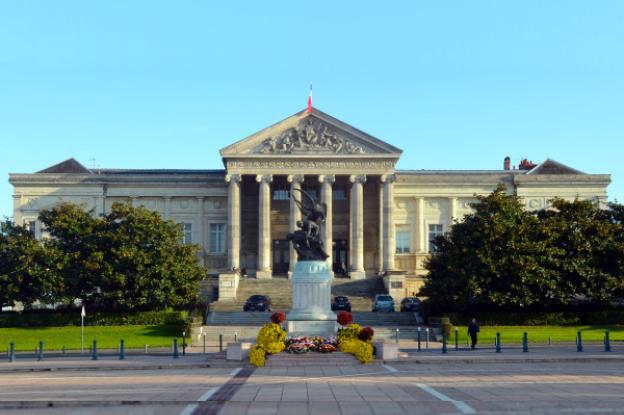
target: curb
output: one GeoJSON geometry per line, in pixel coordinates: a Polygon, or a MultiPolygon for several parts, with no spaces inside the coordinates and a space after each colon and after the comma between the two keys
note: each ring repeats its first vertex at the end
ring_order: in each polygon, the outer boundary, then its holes
{"type": "Polygon", "coordinates": [[[428,357],[422,358],[412,357],[402,358],[394,360],[383,360],[384,364],[410,363],[421,364],[455,364],[459,363],[464,364],[501,363],[563,363],[567,362],[578,363],[607,362],[624,362],[624,356],[620,355],[602,356],[591,355],[586,357],[576,356],[565,357],[557,356],[550,357],[546,356],[524,357],[502,357],[498,358],[485,356],[483,358],[473,357],[428,357]]]}

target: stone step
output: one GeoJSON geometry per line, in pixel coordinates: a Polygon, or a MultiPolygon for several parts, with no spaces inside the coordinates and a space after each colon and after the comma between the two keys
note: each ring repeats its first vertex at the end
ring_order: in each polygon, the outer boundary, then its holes
{"type": "MultiPolygon", "coordinates": [[[[363,312],[353,312],[354,322],[361,325],[378,326],[417,326],[417,316],[413,313],[403,313],[399,312],[391,313],[363,312]]],[[[270,321],[270,312],[223,312],[219,311],[209,313],[206,322],[207,325],[223,326],[236,325],[263,325],[270,321]]]]}
{"type": "Polygon", "coordinates": [[[352,355],[338,351],[337,352],[324,354],[316,352],[310,352],[303,354],[280,353],[275,355],[271,355],[267,356],[265,366],[270,367],[313,366],[317,367],[324,366],[331,366],[358,365],[362,364],[352,355]]]}

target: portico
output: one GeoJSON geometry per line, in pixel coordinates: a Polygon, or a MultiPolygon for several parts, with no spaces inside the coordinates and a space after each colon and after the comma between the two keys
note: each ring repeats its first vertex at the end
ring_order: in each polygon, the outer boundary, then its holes
{"type": "Polygon", "coordinates": [[[286,233],[295,229],[300,214],[291,195],[300,200],[301,195],[297,190],[302,189],[327,205],[327,219],[321,235],[327,253],[330,269],[355,279],[365,278],[368,273],[394,269],[392,244],[394,240],[391,203],[395,166],[402,151],[319,111],[299,113],[221,150],[227,173],[228,195],[238,200],[228,201],[228,221],[229,239],[228,264],[242,268],[259,278],[271,278],[274,274],[291,274],[297,259],[291,248],[280,245],[286,243],[286,233]],[[240,210],[241,203],[247,207],[246,213],[240,210]],[[380,241],[384,226],[388,230],[380,241]],[[384,259],[383,246],[388,252],[384,259]],[[364,197],[377,192],[375,197],[364,197]],[[240,222],[244,224],[240,233],[240,222]]]}

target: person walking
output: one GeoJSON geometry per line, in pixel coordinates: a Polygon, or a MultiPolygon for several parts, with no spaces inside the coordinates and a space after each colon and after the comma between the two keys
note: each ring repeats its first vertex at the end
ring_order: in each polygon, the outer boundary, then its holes
{"type": "Polygon", "coordinates": [[[478,339],[478,333],[480,332],[480,328],[477,324],[475,319],[474,317],[468,327],[468,335],[470,336],[471,340],[471,349],[475,349],[478,339]]]}

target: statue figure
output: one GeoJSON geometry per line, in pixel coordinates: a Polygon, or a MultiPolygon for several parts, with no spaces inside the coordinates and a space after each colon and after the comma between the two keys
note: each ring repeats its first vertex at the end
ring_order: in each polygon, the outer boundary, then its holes
{"type": "Polygon", "coordinates": [[[301,193],[302,197],[302,202],[295,198],[294,200],[301,212],[303,219],[296,224],[300,229],[287,234],[287,238],[293,245],[298,254],[299,261],[308,260],[324,260],[329,257],[324,250],[323,243],[320,237],[320,228],[325,220],[327,211],[327,207],[325,203],[318,203],[311,195],[304,191],[299,189],[294,189],[301,193]]]}

